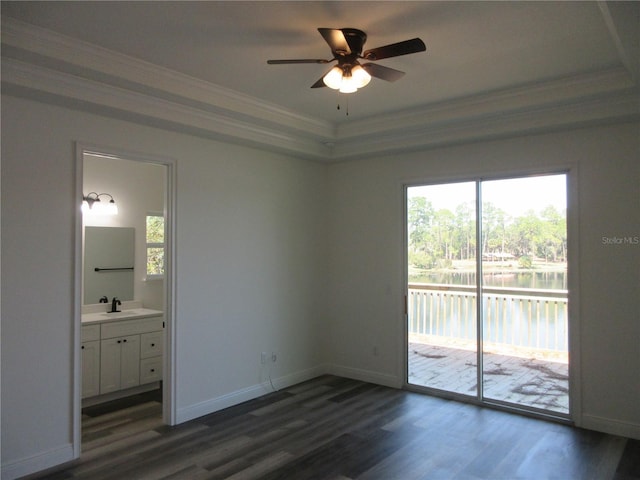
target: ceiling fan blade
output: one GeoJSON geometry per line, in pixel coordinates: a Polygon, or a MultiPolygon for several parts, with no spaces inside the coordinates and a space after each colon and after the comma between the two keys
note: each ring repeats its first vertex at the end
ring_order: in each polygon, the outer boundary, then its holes
{"type": "Polygon", "coordinates": [[[380,65],[371,63],[366,63],[361,66],[373,77],[379,78],[391,82],[396,81],[404,76],[406,72],[404,72],[380,65]]]}
{"type": "Polygon", "coordinates": [[[312,88],[316,88],[325,87],[326,85],[323,80],[324,76],[323,76],[310,87],[312,88]]]}
{"type": "Polygon", "coordinates": [[[283,64],[325,64],[330,62],[332,60],[320,59],[283,59],[281,60],[267,60],[267,63],[272,65],[283,64]]]}
{"type": "Polygon", "coordinates": [[[341,29],[321,28],[317,29],[331,48],[332,52],[338,52],[342,54],[350,54],[351,50],[346,38],[344,34],[341,29]]]}
{"type": "Polygon", "coordinates": [[[368,50],[363,53],[362,57],[368,60],[377,60],[420,52],[426,50],[426,46],[422,40],[418,38],[408,40],[368,50]]]}

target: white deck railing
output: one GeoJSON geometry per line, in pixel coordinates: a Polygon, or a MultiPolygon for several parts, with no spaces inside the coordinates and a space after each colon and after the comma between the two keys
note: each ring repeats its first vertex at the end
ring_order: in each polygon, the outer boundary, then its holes
{"type": "MultiPolygon", "coordinates": [[[[483,289],[483,341],[494,345],[561,352],[567,352],[568,346],[567,310],[568,304],[566,290],[550,290],[489,287],[483,289]]],[[[429,284],[410,284],[408,291],[408,319],[410,336],[446,337],[453,340],[476,341],[476,288],[472,286],[429,284]]]]}

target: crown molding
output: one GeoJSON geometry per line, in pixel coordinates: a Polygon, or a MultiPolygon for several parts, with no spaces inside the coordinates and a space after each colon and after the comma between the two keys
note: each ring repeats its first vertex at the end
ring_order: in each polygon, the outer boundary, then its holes
{"type": "Polygon", "coordinates": [[[332,161],[341,161],[357,159],[380,155],[425,149],[484,140],[575,128],[599,124],[640,121],[640,96],[634,88],[614,95],[596,97],[572,103],[550,104],[526,110],[488,114],[480,118],[475,117],[437,124],[417,124],[403,130],[380,134],[371,133],[335,142],[332,151],[332,161]]]}
{"type": "Polygon", "coordinates": [[[256,121],[316,138],[332,138],[335,134],[335,128],[331,123],[303,115],[284,108],[202,80],[92,44],[68,37],[55,32],[10,18],[4,17],[2,21],[2,43],[16,48],[48,58],[83,71],[95,72],[139,87],[141,92],[160,96],[165,93],[168,99],[181,98],[228,116],[238,115],[251,118],[256,121]]]}
{"type": "Polygon", "coordinates": [[[74,106],[93,113],[106,114],[173,130],[185,131],[198,135],[246,143],[257,146],[268,147],[273,150],[319,160],[327,157],[327,147],[320,141],[306,138],[276,129],[270,129],[257,125],[174,102],[75,76],[7,58],[2,58],[2,77],[3,87],[9,87],[9,92],[39,92],[38,100],[59,99],[65,102],[72,101],[74,106]]]}
{"type": "Polygon", "coordinates": [[[2,18],[2,80],[4,92],[176,131],[254,146],[318,161],[338,161],[534,132],[572,128],[588,124],[640,120],[640,97],[638,87],[629,71],[620,67],[451,100],[337,125],[296,113],[281,107],[121,54],[8,18],[2,18]]]}
{"type": "Polygon", "coordinates": [[[439,126],[465,119],[465,121],[482,118],[500,113],[518,112],[547,105],[561,104],[608,93],[626,90],[634,87],[634,83],[627,71],[621,67],[608,70],[588,73],[583,75],[567,77],[546,82],[525,85],[509,89],[450,100],[413,109],[351,123],[341,124],[337,130],[337,139],[346,140],[375,133],[389,132],[391,124],[393,129],[399,131],[419,125],[425,128],[439,126]]]}

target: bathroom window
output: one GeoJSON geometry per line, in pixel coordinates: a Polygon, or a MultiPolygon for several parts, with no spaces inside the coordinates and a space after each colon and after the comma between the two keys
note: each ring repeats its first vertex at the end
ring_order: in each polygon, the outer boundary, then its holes
{"type": "Polygon", "coordinates": [[[165,234],[165,223],[163,214],[151,213],[146,216],[146,269],[147,279],[160,278],[164,277],[164,268],[165,246],[164,240],[165,234]]]}

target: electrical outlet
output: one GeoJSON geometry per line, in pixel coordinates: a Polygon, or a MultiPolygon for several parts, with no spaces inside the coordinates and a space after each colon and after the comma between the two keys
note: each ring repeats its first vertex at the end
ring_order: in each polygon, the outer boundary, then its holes
{"type": "Polygon", "coordinates": [[[276,352],[272,352],[271,356],[271,360],[274,364],[277,360],[277,356],[276,352]]]}
{"type": "Polygon", "coordinates": [[[267,354],[266,352],[262,352],[261,355],[261,364],[266,364],[267,362],[267,354]]]}

